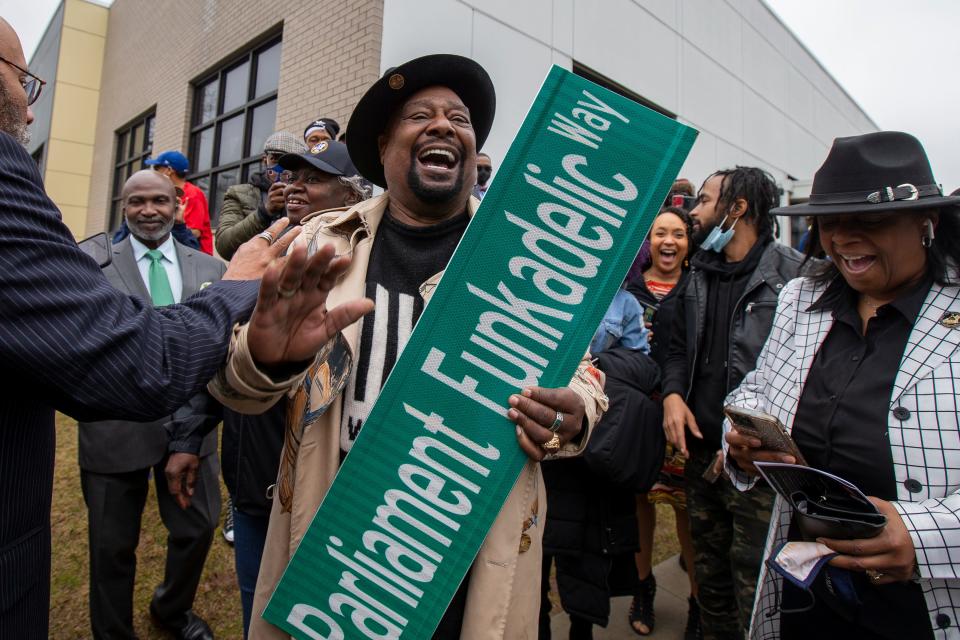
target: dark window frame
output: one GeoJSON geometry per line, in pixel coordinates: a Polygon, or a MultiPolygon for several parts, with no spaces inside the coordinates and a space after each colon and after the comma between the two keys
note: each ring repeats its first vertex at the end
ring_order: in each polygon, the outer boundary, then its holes
{"type": "Polygon", "coordinates": [[[576,61],[573,61],[572,68],[572,72],[577,75],[593,82],[618,94],[636,102],[676,121],[678,115],[645,98],[633,91],[602,74],[576,61]]]}
{"type": "MultiPolygon", "coordinates": [[[[275,46],[282,46],[282,33],[274,31],[250,44],[242,53],[230,58],[211,71],[197,78],[191,83],[193,94],[190,116],[189,142],[188,146],[192,172],[186,178],[203,190],[207,197],[212,228],[216,229],[219,221],[219,210],[222,204],[217,201],[217,183],[221,174],[239,170],[236,184],[246,183],[252,170],[259,162],[262,153],[256,149],[252,155],[247,154],[253,133],[254,111],[266,104],[277,101],[278,89],[256,96],[258,65],[259,56],[275,46]],[[242,139],[240,143],[240,158],[218,165],[222,142],[222,125],[238,116],[242,117],[242,139]],[[244,102],[228,111],[223,111],[227,88],[225,78],[228,74],[244,64],[248,64],[247,91],[244,102]],[[215,113],[210,119],[202,120],[204,88],[215,81],[217,85],[215,113]],[[201,132],[213,130],[213,139],[208,166],[201,170],[196,170],[205,160],[200,157],[201,132]]],[[[277,73],[279,86],[279,63],[277,73]]],[[[274,115],[273,128],[277,121],[274,115]]]]}
{"type": "Polygon", "coordinates": [[[150,157],[153,151],[153,137],[156,121],[156,104],[114,131],[114,157],[111,183],[112,187],[110,194],[110,210],[107,223],[107,230],[114,230],[120,226],[122,214],[121,192],[123,185],[128,177],[137,170],[145,168],[144,161],[150,157]],[[132,149],[135,138],[131,135],[138,126],[143,126],[143,136],[140,148],[136,150],[132,149]],[[121,180],[121,170],[125,172],[121,180]],[[121,148],[121,144],[125,149],[125,154],[121,148]]]}

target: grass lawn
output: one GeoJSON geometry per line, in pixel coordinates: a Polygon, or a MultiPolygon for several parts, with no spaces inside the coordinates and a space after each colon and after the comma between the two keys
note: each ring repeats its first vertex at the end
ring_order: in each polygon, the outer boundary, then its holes
{"type": "MultiPolygon", "coordinates": [[[[57,639],[77,639],[90,637],[88,605],[89,578],[86,512],[80,488],[76,425],[72,419],[57,415],[57,450],[52,511],[52,533],[53,545],[50,626],[50,637],[57,639]]],[[[235,639],[242,637],[242,618],[232,550],[225,542],[218,528],[207,560],[194,608],[209,624],[218,638],[235,639]]],[[[153,590],[162,579],[165,557],[166,532],[160,520],[154,490],[152,486],[145,510],[138,554],[138,567],[134,601],[135,629],[141,639],[165,639],[171,637],[152,625],[147,611],[153,590]]],[[[674,529],[674,517],[671,509],[658,504],[658,523],[655,541],[654,564],[678,552],[674,529]]],[[[226,492],[221,482],[221,494],[226,505],[226,492]]]]}
{"type": "MultiPolygon", "coordinates": [[[[89,638],[91,634],[89,623],[89,572],[86,511],[81,493],[78,460],[76,422],[58,413],[57,420],[57,449],[52,510],[52,538],[53,542],[50,623],[50,638],[59,639],[89,638]]],[[[217,638],[233,639],[242,637],[242,615],[235,573],[232,547],[227,545],[218,529],[208,556],[194,608],[210,625],[217,638]]],[[[134,600],[134,621],[136,632],[142,640],[171,638],[169,634],[154,627],[149,619],[148,608],[153,590],[162,581],[166,544],[166,531],[161,522],[156,504],[155,490],[152,485],[143,517],[134,600]]],[[[227,494],[221,482],[221,492],[225,506],[227,494]]]]}

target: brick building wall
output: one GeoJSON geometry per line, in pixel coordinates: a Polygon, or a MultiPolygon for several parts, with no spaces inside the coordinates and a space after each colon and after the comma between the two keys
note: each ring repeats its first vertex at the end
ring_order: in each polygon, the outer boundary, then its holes
{"type": "Polygon", "coordinates": [[[187,150],[193,94],[191,83],[266,37],[282,31],[282,39],[276,127],[300,134],[307,123],[320,115],[336,118],[344,127],[355,104],[379,74],[383,11],[383,0],[293,0],[276,3],[247,0],[115,0],[110,12],[97,123],[86,232],[90,234],[105,230],[110,208],[116,130],[156,105],[155,152],[170,149],[187,150]]]}

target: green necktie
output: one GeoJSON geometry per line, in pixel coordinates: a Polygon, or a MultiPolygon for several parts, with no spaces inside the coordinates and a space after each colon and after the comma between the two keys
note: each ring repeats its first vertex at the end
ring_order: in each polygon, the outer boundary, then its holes
{"type": "Polygon", "coordinates": [[[152,299],[155,306],[163,306],[173,304],[174,300],[172,291],[165,267],[161,263],[164,256],[159,250],[154,249],[147,252],[146,255],[151,261],[148,274],[149,286],[152,299]]]}

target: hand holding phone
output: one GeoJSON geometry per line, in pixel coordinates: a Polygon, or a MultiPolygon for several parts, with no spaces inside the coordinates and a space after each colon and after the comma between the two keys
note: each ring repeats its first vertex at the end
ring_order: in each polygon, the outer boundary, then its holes
{"type": "Polygon", "coordinates": [[[266,209],[271,216],[276,217],[284,214],[285,208],[284,183],[280,182],[275,182],[269,188],[267,196],[266,209]]]}
{"type": "Polygon", "coordinates": [[[752,474],[758,473],[753,462],[781,462],[807,466],[805,459],[785,428],[775,416],[754,410],[731,406],[726,406],[724,412],[735,430],[725,434],[725,439],[729,446],[728,453],[742,470],[752,474]]]}

